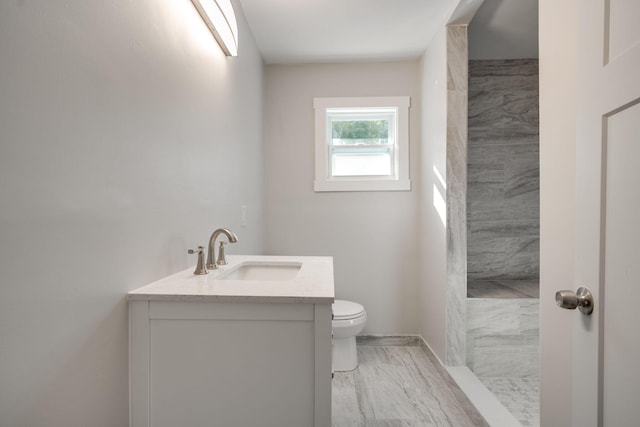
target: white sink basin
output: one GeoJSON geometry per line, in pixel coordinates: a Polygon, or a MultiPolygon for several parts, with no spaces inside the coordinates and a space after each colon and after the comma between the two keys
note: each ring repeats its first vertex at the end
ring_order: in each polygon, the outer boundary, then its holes
{"type": "Polygon", "coordinates": [[[265,281],[286,281],[295,278],[301,268],[302,263],[298,262],[281,262],[259,261],[247,261],[239,264],[228,271],[222,273],[215,279],[224,280],[242,280],[265,281]]]}

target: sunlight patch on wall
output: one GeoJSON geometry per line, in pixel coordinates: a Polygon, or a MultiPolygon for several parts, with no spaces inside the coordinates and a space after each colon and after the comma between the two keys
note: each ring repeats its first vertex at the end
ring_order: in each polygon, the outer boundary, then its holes
{"type": "Polygon", "coordinates": [[[436,178],[436,182],[433,187],[433,203],[434,207],[437,211],[443,225],[446,229],[446,203],[444,194],[446,190],[446,182],[436,166],[433,166],[433,171],[436,178]]]}
{"type": "Polygon", "coordinates": [[[445,200],[437,186],[434,183],[433,190],[433,203],[435,208],[438,213],[444,228],[446,225],[446,204],[445,200]]]}
{"type": "Polygon", "coordinates": [[[446,189],[446,183],[443,177],[439,171],[438,170],[436,166],[433,166],[433,170],[435,175],[443,190],[446,189]]]}

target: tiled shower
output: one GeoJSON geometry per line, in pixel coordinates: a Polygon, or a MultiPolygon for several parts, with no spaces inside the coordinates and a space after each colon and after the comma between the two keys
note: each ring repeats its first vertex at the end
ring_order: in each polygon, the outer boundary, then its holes
{"type": "Polygon", "coordinates": [[[538,370],[539,336],[539,153],[538,118],[538,59],[510,59],[506,60],[469,60],[468,115],[467,227],[467,365],[525,427],[539,425],[538,370]]]}

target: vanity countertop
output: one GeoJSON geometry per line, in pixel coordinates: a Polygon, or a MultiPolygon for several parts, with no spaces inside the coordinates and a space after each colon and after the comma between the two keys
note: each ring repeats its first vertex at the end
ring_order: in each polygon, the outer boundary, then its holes
{"type": "Polygon", "coordinates": [[[167,301],[233,302],[256,303],[272,302],[277,303],[332,303],[334,299],[333,261],[332,257],[227,255],[228,264],[210,272],[205,275],[193,275],[194,266],[151,283],[128,293],[128,300],[167,301]],[[225,273],[246,262],[298,262],[303,264],[295,278],[288,280],[221,280],[225,273]]]}

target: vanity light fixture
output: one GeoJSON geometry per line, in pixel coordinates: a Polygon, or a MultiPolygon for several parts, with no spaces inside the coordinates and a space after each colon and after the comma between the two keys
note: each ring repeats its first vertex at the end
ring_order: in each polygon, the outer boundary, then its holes
{"type": "Polygon", "coordinates": [[[238,30],[237,23],[233,8],[230,0],[192,0],[192,2],[217,41],[220,46],[227,56],[237,56],[238,46],[238,30]]]}

